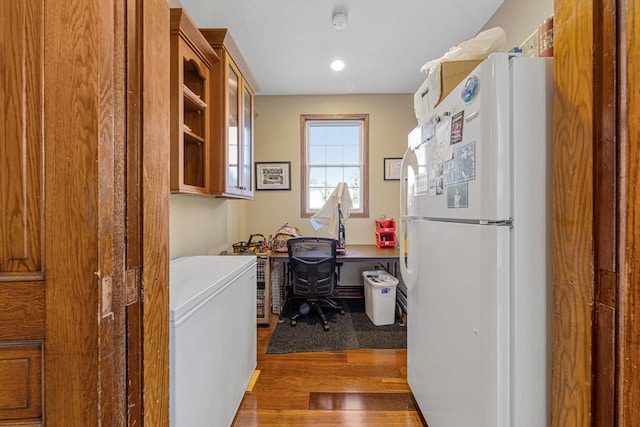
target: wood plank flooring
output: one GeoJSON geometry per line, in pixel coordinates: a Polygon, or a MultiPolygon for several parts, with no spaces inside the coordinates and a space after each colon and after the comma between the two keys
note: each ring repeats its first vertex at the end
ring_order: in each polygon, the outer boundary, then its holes
{"type": "Polygon", "coordinates": [[[262,426],[367,426],[402,427],[427,426],[418,410],[406,380],[406,349],[396,350],[356,350],[329,352],[282,354],[265,354],[277,319],[275,315],[270,325],[259,326],[257,334],[258,345],[257,368],[261,373],[252,391],[246,393],[232,426],[239,427],[262,426]]]}

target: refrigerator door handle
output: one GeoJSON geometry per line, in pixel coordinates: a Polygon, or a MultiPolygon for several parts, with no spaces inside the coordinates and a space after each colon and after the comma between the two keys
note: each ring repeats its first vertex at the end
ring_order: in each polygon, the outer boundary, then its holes
{"type": "Polygon", "coordinates": [[[411,233],[408,232],[410,227],[411,215],[409,203],[409,185],[418,171],[418,162],[414,151],[409,147],[406,151],[401,162],[400,185],[400,218],[398,226],[400,247],[400,251],[399,260],[401,276],[408,290],[411,291],[414,287],[417,281],[417,269],[416,261],[418,258],[416,251],[418,249],[411,239],[411,233]],[[413,177],[408,173],[411,168],[413,171],[413,177]]]}

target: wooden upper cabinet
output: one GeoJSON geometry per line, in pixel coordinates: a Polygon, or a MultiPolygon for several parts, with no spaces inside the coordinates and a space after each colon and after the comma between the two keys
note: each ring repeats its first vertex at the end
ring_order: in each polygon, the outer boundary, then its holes
{"type": "Polygon", "coordinates": [[[211,85],[210,75],[212,68],[218,61],[218,57],[192,21],[182,8],[173,8],[170,15],[171,83],[171,158],[170,162],[171,168],[170,187],[172,192],[209,194],[211,163],[211,109],[210,105],[211,85]]]}
{"type": "Polygon", "coordinates": [[[253,149],[254,139],[254,94],[259,88],[255,79],[239,50],[228,29],[200,29],[202,33],[221,60],[214,65],[211,74],[211,93],[210,102],[212,111],[211,122],[211,158],[212,170],[210,190],[212,194],[223,197],[252,199],[254,191],[253,171],[254,167],[253,149]]]}

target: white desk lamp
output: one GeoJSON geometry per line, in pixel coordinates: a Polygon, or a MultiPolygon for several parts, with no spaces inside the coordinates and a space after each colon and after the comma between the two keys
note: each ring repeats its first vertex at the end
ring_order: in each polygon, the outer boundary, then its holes
{"type": "Polygon", "coordinates": [[[346,249],[345,220],[349,217],[352,203],[347,183],[340,182],[319,211],[310,218],[311,226],[317,231],[323,227],[327,226],[329,234],[338,240],[337,250],[339,254],[346,254],[346,249]]]}

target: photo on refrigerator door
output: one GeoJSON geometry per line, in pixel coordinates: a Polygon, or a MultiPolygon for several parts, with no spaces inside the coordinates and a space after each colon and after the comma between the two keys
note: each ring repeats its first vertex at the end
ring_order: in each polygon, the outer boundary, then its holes
{"type": "Polygon", "coordinates": [[[443,183],[445,187],[458,182],[459,174],[456,165],[456,159],[451,159],[443,163],[443,183]]]}
{"type": "Polygon", "coordinates": [[[457,113],[452,117],[451,122],[451,133],[450,144],[452,145],[461,142],[463,137],[463,126],[464,110],[457,113]]]}
{"type": "Polygon", "coordinates": [[[429,171],[428,188],[429,188],[428,192],[429,196],[435,196],[443,194],[443,163],[432,164],[429,171]]]}
{"type": "Polygon", "coordinates": [[[468,208],[468,184],[466,181],[459,184],[457,184],[446,187],[447,207],[450,208],[468,208]]]}
{"type": "Polygon", "coordinates": [[[455,157],[458,163],[457,167],[460,177],[460,181],[467,181],[475,179],[475,141],[474,141],[457,149],[455,153],[455,157]]]}
{"type": "Polygon", "coordinates": [[[474,141],[455,150],[454,158],[443,163],[443,179],[445,187],[451,185],[475,179],[475,141],[474,141]]]}

